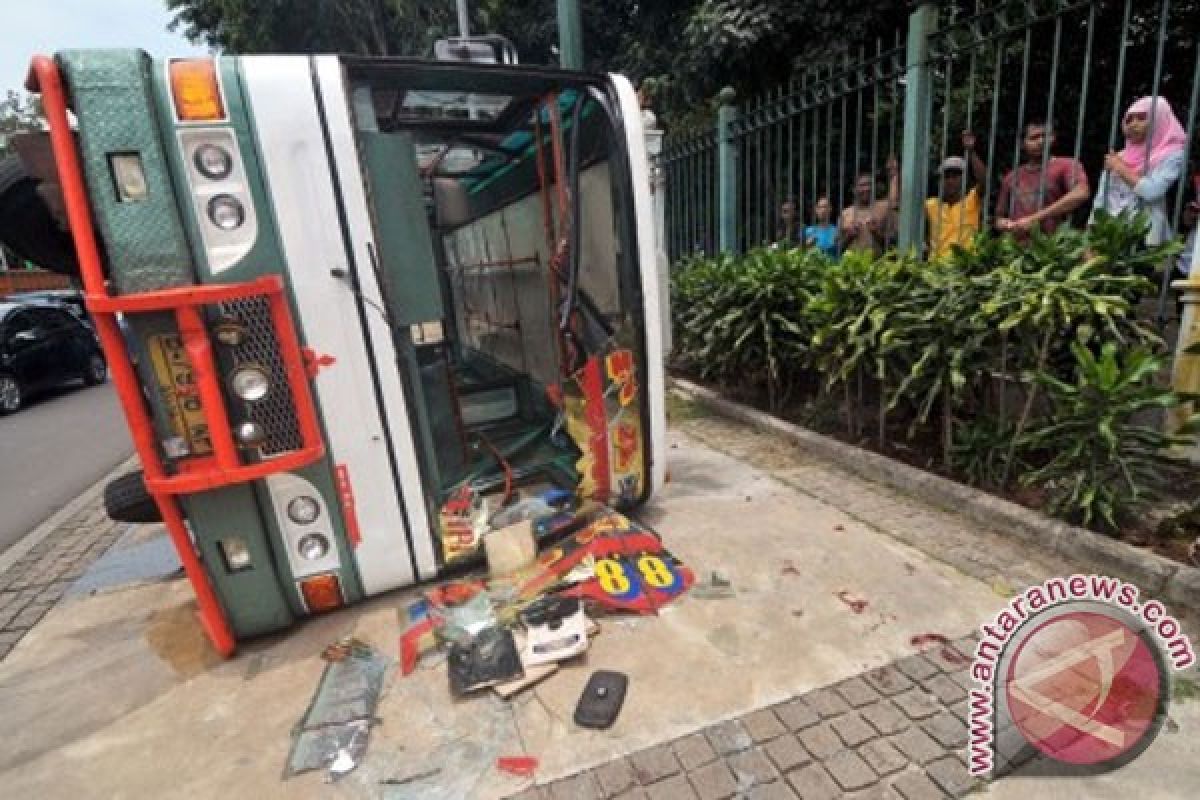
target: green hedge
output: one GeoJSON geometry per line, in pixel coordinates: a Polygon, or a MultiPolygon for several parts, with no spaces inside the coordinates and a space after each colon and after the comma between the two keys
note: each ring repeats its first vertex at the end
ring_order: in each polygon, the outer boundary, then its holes
{"type": "Polygon", "coordinates": [[[1065,229],[1022,245],[1009,238],[982,237],[939,261],[925,262],[906,255],[849,253],[835,263],[813,249],[757,249],[738,259],[730,256],[684,261],[673,270],[672,293],[676,367],[716,384],[756,392],[775,413],[822,397],[840,402],[844,432],[859,440],[867,435],[867,411],[873,408],[872,435],[882,449],[897,425],[907,439],[923,437],[946,470],[967,481],[997,489],[1034,484],[1046,494],[1048,510],[1075,521],[1114,530],[1179,471],[1170,449],[1189,440],[1191,427],[1170,438],[1141,423],[1146,409],[1176,406],[1180,399],[1155,383],[1170,355],[1159,335],[1136,318],[1136,306],[1156,288],[1149,278],[1178,251],[1177,243],[1145,248],[1146,218],[1114,218],[1101,214],[1088,231],[1065,229]]]}

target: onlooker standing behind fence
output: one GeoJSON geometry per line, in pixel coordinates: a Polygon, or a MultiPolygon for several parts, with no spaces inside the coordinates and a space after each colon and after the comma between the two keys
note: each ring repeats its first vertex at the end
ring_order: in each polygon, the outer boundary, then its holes
{"type": "Polygon", "coordinates": [[[817,248],[831,258],[837,258],[838,252],[838,228],[831,223],[832,205],[827,196],[821,195],[817,200],[814,206],[814,224],[804,228],[803,239],[806,246],[817,248]]]}
{"type": "Polygon", "coordinates": [[[1023,133],[1022,149],[1023,163],[1006,174],[1002,180],[996,208],[996,229],[1002,232],[1012,232],[1020,240],[1026,240],[1031,229],[1038,224],[1044,233],[1051,233],[1090,198],[1089,183],[1082,164],[1074,158],[1051,156],[1043,166],[1046,138],[1049,137],[1049,152],[1053,152],[1055,137],[1052,127],[1047,123],[1039,120],[1026,123],[1023,133]]]}
{"type": "Polygon", "coordinates": [[[875,176],[871,173],[862,173],[857,177],[854,188],[854,203],[842,211],[839,221],[840,244],[842,250],[859,250],[870,251],[877,255],[881,254],[895,233],[896,223],[895,211],[899,196],[898,163],[893,155],[887,162],[889,185],[886,199],[875,201],[875,176]]]}
{"type": "Polygon", "coordinates": [[[1101,177],[1094,205],[1095,210],[1103,209],[1113,215],[1143,211],[1149,215],[1151,226],[1145,243],[1152,246],[1160,244],[1173,236],[1167,205],[1167,193],[1184,172],[1187,135],[1165,98],[1142,97],[1130,106],[1121,122],[1126,145],[1119,153],[1110,151],[1105,160],[1105,170],[1101,177]]]}
{"type": "Polygon", "coordinates": [[[935,259],[950,253],[954,244],[969,247],[980,227],[981,209],[978,187],[973,185],[964,195],[963,191],[968,178],[974,183],[987,174],[987,167],[975,150],[976,138],[972,132],[964,131],[962,135],[962,146],[967,158],[954,156],[944,159],[938,170],[941,180],[940,196],[927,199],[924,207],[929,228],[930,258],[935,259]]]}
{"type": "Polygon", "coordinates": [[[779,227],[776,239],[777,244],[789,247],[795,246],[801,241],[799,223],[796,216],[796,202],[790,198],[781,203],[779,215],[779,227]]]}

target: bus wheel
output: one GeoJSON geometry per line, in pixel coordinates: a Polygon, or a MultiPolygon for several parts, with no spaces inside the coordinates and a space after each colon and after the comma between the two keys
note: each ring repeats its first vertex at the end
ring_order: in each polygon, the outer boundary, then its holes
{"type": "Polygon", "coordinates": [[[104,501],[107,514],[114,521],[139,524],[161,522],[162,518],[156,503],[145,487],[142,471],[139,470],[114,479],[107,484],[104,491],[104,501]]]}

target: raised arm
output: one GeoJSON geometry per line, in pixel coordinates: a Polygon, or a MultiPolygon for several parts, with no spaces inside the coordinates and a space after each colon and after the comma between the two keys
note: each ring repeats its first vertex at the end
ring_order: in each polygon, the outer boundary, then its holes
{"type": "Polygon", "coordinates": [[[900,180],[899,163],[895,154],[891,154],[886,163],[886,169],[888,176],[888,184],[887,205],[889,210],[894,211],[898,211],[899,207],[900,189],[900,180]]]}
{"type": "Polygon", "coordinates": [[[977,140],[975,134],[969,131],[964,131],[962,135],[962,144],[967,157],[969,172],[969,177],[976,182],[984,180],[987,174],[987,167],[985,163],[978,154],[976,147],[977,140]]]}
{"type": "Polygon", "coordinates": [[[850,243],[859,233],[859,224],[851,221],[849,217],[851,209],[847,208],[842,210],[839,215],[838,232],[840,240],[843,246],[850,243]]]}

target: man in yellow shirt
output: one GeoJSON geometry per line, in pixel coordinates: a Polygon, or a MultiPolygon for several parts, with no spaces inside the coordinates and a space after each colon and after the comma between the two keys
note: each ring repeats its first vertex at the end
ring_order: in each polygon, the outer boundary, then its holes
{"type": "Polygon", "coordinates": [[[956,243],[966,248],[970,246],[981,225],[981,203],[978,186],[974,185],[964,194],[964,187],[968,182],[975,183],[986,174],[987,167],[975,151],[976,138],[972,132],[963,132],[962,145],[967,158],[953,156],[945,159],[938,169],[941,180],[940,197],[932,197],[926,200],[925,210],[929,234],[929,258],[934,260],[949,254],[956,243]],[[969,165],[970,175],[965,174],[969,165]]]}

